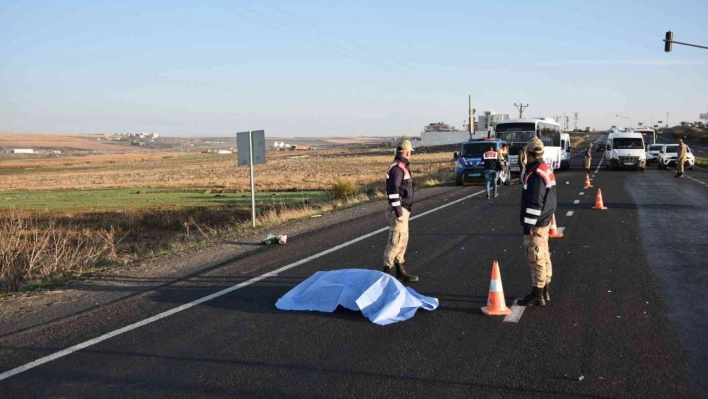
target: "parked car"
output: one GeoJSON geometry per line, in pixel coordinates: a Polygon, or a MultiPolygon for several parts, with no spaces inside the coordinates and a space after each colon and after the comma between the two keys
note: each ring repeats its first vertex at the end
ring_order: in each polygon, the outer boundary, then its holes
{"type": "Polygon", "coordinates": [[[607,143],[606,142],[604,143],[598,143],[596,146],[596,152],[598,152],[605,151],[607,147],[607,143]]]}
{"type": "MultiPolygon", "coordinates": [[[[455,165],[456,185],[461,185],[465,182],[485,181],[484,164],[482,157],[484,152],[488,151],[490,147],[494,147],[494,150],[498,152],[499,150],[506,141],[495,139],[486,139],[482,140],[471,140],[461,144],[459,152],[454,154],[456,161],[455,165]]],[[[498,184],[502,184],[506,176],[501,173],[497,175],[499,180],[498,184]]]]}
{"type": "Polygon", "coordinates": [[[664,146],[663,144],[649,144],[651,145],[647,145],[646,154],[646,158],[647,164],[649,164],[658,163],[659,159],[659,155],[660,151],[664,146]]]}
{"type": "MultiPolygon", "coordinates": [[[[662,148],[659,153],[658,165],[659,169],[665,169],[676,166],[676,162],[678,150],[678,144],[667,144],[662,146],[662,148]]],[[[689,146],[686,144],[687,152],[687,160],[684,166],[691,170],[694,170],[695,162],[695,158],[689,146]]]]}

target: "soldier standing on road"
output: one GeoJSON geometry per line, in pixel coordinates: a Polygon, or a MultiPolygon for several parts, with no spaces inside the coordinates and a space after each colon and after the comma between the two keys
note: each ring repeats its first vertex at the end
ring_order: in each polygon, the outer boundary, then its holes
{"type": "Polygon", "coordinates": [[[483,154],[483,158],[485,175],[486,199],[493,198],[490,194],[491,183],[493,183],[493,197],[498,198],[497,188],[498,173],[502,168],[502,164],[498,157],[498,153],[494,151],[494,146],[490,146],[488,151],[483,154]]]}
{"type": "Polygon", "coordinates": [[[527,157],[526,153],[527,147],[526,145],[522,147],[518,154],[518,165],[520,169],[519,184],[523,184],[523,177],[525,173],[527,161],[527,157]]]}
{"type": "Polygon", "coordinates": [[[687,161],[687,149],[682,139],[679,139],[679,143],[677,157],[677,174],[673,177],[678,177],[683,178],[685,170],[685,164],[687,161]]]}
{"type": "Polygon", "coordinates": [[[509,150],[507,144],[503,144],[499,152],[499,160],[501,161],[505,174],[504,185],[510,185],[511,183],[510,171],[509,160],[509,150]]]}
{"type": "Polygon", "coordinates": [[[590,143],[589,144],[585,151],[584,163],[583,166],[586,171],[586,174],[590,174],[591,165],[592,149],[593,145],[594,144],[590,143]]]}
{"type": "Polygon", "coordinates": [[[396,155],[393,162],[389,167],[386,177],[386,188],[388,203],[386,209],[389,225],[388,243],[383,257],[384,263],[383,272],[393,276],[395,266],[395,277],[400,280],[406,282],[418,281],[418,277],[407,273],[405,267],[405,261],[404,257],[407,247],[409,235],[409,218],[414,196],[414,190],[415,182],[410,173],[409,162],[413,149],[409,140],[403,140],[396,150],[396,155]]]}
{"type": "Polygon", "coordinates": [[[527,262],[531,269],[532,285],[532,292],[517,303],[522,306],[544,306],[550,299],[549,290],[552,274],[552,267],[548,243],[549,237],[549,226],[557,205],[556,194],[556,182],[553,169],[543,162],[544,145],[540,139],[534,138],[528,144],[528,161],[527,170],[523,178],[523,189],[521,199],[521,205],[520,220],[523,227],[524,237],[523,246],[526,253],[527,262]]]}

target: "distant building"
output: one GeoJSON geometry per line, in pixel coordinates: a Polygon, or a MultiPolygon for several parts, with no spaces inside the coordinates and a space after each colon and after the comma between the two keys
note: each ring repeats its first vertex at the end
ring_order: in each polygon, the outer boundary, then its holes
{"type": "Polygon", "coordinates": [[[438,122],[436,123],[432,123],[424,127],[424,131],[422,132],[455,132],[460,131],[453,126],[449,125],[448,125],[442,122],[438,122]]]}
{"type": "Polygon", "coordinates": [[[482,131],[486,131],[493,130],[493,126],[499,121],[504,121],[510,119],[509,114],[497,114],[492,110],[484,111],[484,114],[479,116],[477,124],[477,130],[482,131]]]}
{"type": "Polygon", "coordinates": [[[469,132],[466,130],[460,130],[450,125],[440,122],[439,122],[426,125],[420,135],[420,145],[425,146],[430,146],[454,144],[458,144],[468,140],[469,138],[469,132]]]}
{"type": "Polygon", "coordinates": [[[34,150],[32,149],[27,149],[15,148],[17,149],[12,149],[11,148],[10,153],[19,154],[30,154],[34,153],[34,150]]]}

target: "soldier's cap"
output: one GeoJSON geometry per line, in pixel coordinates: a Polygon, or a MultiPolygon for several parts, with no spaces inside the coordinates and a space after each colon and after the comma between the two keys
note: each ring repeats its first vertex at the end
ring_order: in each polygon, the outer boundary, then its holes
{"type": "Polygon", "coordinates": [[[403,140],[397,147],[396,151],[400,153],[400,152],[413,151],[413,148],[411,142],[408,140],[403,140]]]}
{"type": "Polygon", "coordinates": [[[679,139],[679,143],[683,143],[683,140],[681,139],[679,139]]]}
{"type": "Polygon", "coordinates": [[[538,154],[543,154],[544,152],[544,144],[539,138],[535,137],[529,141],[527,145],[527,150],[529,153],[538,154]]]}

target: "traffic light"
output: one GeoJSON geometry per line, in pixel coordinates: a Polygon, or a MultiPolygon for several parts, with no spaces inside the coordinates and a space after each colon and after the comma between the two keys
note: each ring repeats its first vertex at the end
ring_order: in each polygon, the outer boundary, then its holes
{"type": "Polygon", "coordinates": [[[672,51],[673,33],[672,31],[668,31],[666,32],[665,41],[665,52],[670,52],[672,51]]]}

